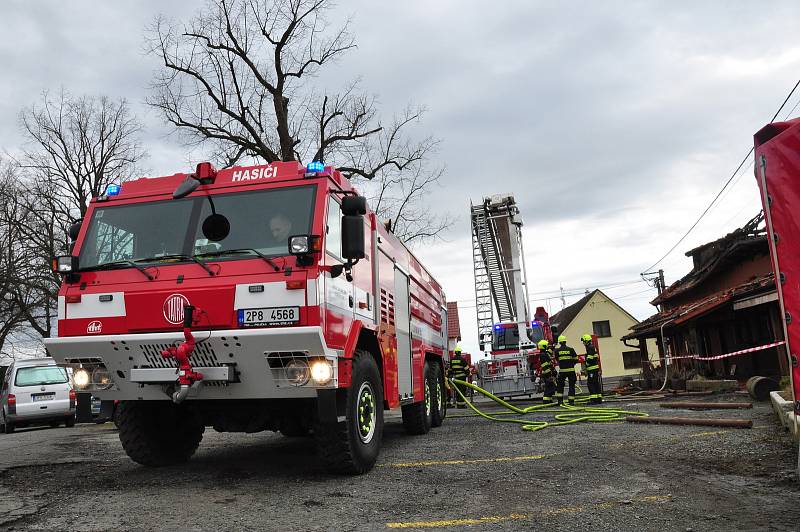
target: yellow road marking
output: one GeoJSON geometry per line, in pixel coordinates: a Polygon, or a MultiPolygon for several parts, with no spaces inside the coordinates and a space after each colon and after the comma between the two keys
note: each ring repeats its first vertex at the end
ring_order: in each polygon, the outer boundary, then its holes
{"type": "Polygon", "coordinates": [[[702,432],[691,434],[688,436],[695,437],[707,436],[723,434],[730,432],[726,430],[723,430],[719,431],[712,431],[702,432]]]}
{"type": "Polygon", "coordinates": [[[578,513],[587,509],[592,510],[599,510],[615,508],[630,502],[651,503],[665,502],[672,500],[672,495],[657,495],[632,499],[628,501],[610,501],[592,505],[587,508],[579,506],[550,509],[531,514],[524,514],[514,513],[506,515],[484,516],[484,517],[426,521],[394,522],[386,523],[386,527],[394,529],[417,528],[440,528],[458,526],[464,526],[511,521],[526,520],[544,515],[549,516],[555,516],[570,513],[578,513]]]}
{"type": "Polygon", "coordinates": [[[488,523],[494,523],[507,521],[527,519],[532,516],[528,514],[510,514],[503,516],[490,516],[468,519],[459,519],[432,521],[402,522],[386,523],[386,527],[395,529],[406,528],[437,528],[457,526],[464,526],[488,523]]]}
{"type": "Polygon", "coordinates": [[[379,464],[378,467],[405,468],[438,465],[457,465],[483,463],[510,462],[536,460],[545,458],[545,455],[531,455],[527,456],[505,457],[478,459],[439,460],[434,460],[411,462],[407,462],[383,464],[379,464]]]}

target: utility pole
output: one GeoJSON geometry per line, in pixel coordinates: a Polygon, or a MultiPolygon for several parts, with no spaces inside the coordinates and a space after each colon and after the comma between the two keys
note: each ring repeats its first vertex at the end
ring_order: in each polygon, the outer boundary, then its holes
{"type": "Polygon", "coordinates": [[[566,307],[565,298],[563,286],[560,286],[560,298],[562,305],[562,310],[566,307]]]}
{"type": "Polygon", "coordinates": [[[665,289],[665,285],[664,270],[659,268],[658,273],[658,281],[657,285],[658,295],[660,296],[665,289]]]}

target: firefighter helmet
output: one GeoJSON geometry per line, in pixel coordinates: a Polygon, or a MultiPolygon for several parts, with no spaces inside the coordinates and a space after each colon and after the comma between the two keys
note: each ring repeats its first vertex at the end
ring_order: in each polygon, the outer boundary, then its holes
{"type": "Polygon", "coordinates": [[[546,339],[543,339],[538,342],[539,349],[540,348],[544,348],[548,347],[549,343],[546,339]]]}
{"type": "Polygon", "coordinates": [[[588,334],[585,334],[581,336],[581,341],[584,342],[591,342],[592,340],[592,336],[588,334]]]}
{"type": "Polygon", "coordinates": [[[460,346],[456,346],[454,350],[454,354],[459,355],[462,353],[462,350],[460,346]]]}
{"type": "Polygon", "coordinates": [[[558,342],[561,343],[565,343],[567,340],[566,336],[562,335],[561,334],[558,338],[558,342]]]}

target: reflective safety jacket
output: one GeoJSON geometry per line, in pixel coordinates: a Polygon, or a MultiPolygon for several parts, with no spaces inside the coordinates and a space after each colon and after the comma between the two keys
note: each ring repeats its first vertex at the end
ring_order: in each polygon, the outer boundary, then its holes
{"type": "Polygon", "coordinates": [[[593,344],[589,343],[585,344],[586,349],[585,360],[586,368],[585,368],[588,373],[592,373],[600,370],[600,366],[599,364],[600,358],[595,349],[593,344]]]}
{"type": "Polygon", "coordinates": [[[552,371],[553,369],[551,361],[551,353],[549,348],[545,348],[540,350],[539,356],[540,366],[540,373],[541,377],[548,377],[552,375],[552,371]]]}
{"type": "Polygon", "coordinates": [[[559,365],[559,372],[562,373],[570,372],[574,373],[574,367],[578,362],[578,358],[575,350],[564,343],[562,343],[555,349],[555,356],[559,365]]]}
{"type": "Polygon", "coordinates": [[[469,369],[464,359],[456,355],[454,358],[450,360],[448,372],[448,377],[457,379],[462,380],[466,380],[470,374],[469,369]]]}

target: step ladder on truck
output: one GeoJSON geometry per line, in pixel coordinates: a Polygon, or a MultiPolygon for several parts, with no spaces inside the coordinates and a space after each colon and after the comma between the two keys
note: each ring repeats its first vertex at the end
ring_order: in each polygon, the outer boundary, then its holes
{"type": "Polygon", "coordinates": [[[523,219],[512,194],[499,194],[484,198],[480,204],[470,206],[478,335],[480,351],[489,351],[489,358],[479,361],[477,365],[478,384],[482,388],[500,397],[530,396],[541,391],[535,376],[535,370],[538,366],[538,353],[537,342],[542,339],[552,340],[547,312],[541,307],[536,309],[535,319],[531,320],[522,238],[523,219]]]}
{"type": "Polygon", "coordinates": [[[85,218],[70,229],[72,255],[55,258],[54,267],[64,279],[58,296],[58,337],[44,340],[47,350],[58,362],[72,369],[76,388],[106,401],[116,401],[121,444],[131,459],[146,466],[164,466],[185,461],[196,451],[207,426],[221,432],[279,431],[288,437],[313,436],[322,463],[335,472],[362,473],[373,467],[381,446],[384,410],[400,409],[407,433],[422,434],[442,423],[445,415],[443,358],[447,339],[445,297],[440,285],[395,235],[379,222],[365,200],[337,169],[316,161],[305,166],[293,161],[215,170],[210,163],[199,163],[195,172],[135,180],[112,186],[103,195],[92,200],[85,218]]]}

